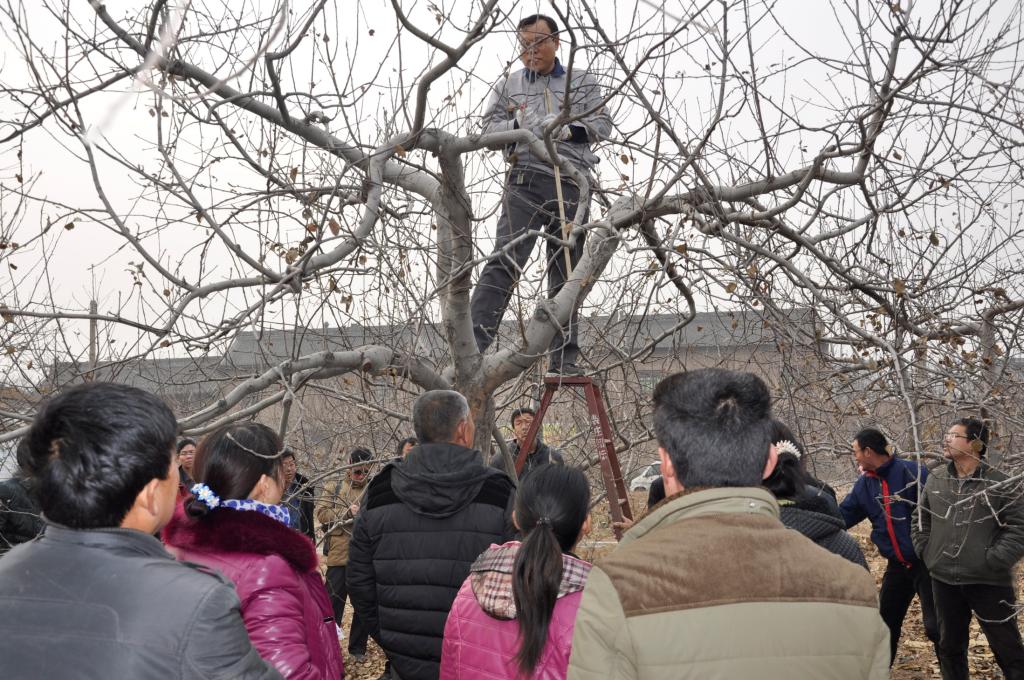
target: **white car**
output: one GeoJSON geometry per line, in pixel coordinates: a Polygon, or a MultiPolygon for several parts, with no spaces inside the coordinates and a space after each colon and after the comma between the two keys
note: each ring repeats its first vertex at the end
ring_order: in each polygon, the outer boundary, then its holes
{"type": "Polygon", "coordinates": [[[632,479],[629,487],[631,491],[648,491],[651,485],[660,475],[660,463],[656,463],[646,467],[642,472],[632,479]]]}

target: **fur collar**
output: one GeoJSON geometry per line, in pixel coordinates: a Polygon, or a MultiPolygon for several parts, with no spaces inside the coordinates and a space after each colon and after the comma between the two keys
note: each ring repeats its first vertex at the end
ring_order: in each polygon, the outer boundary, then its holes
{"type": "Polygon", "coordinates": [[[249,553],[280,556],[301,572],[311,572],[318,567],[318,558],[315,547],[308,537],[259,512],[219,508],[200,519],[189,518],[180,504],[171,521],[162,531],[162,539],[166,544],[186,550],[209,551],[228,553],[249,553]]]}

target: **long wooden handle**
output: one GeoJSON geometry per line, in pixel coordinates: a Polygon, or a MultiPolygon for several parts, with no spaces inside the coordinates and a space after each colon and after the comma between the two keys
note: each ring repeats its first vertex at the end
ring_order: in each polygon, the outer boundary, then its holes
{"type": "MultiPolygon", "coordinates": [[[[567,281],[572,271],[571,256],[569,242],[570,230],[570,226],[566,219],[559,164],[552,162],[556,187],[556,194],[558,202],[559,215],[562,226],[562,233],[564,244],[563,249],[566,266],[566,274],[565,278],[567,281]]],[[[553,113],[552,98],[552,94],[549,88],[545,88],[545,102],[547,113],[549,114],[553,113]]]]}

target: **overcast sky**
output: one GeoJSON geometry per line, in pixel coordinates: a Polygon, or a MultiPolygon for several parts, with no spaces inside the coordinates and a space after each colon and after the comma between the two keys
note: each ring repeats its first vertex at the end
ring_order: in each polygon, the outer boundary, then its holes
{"type": "MultiPolygon", "coordinates": [[[[14,213],[19,197],[9,192],[0,194],[0,212],[18,215],[15,223],[0,221],[5,239],[34,245],[13,255],[0,255],[0,300],[12,305],[48,304],[85,311],[92,296],[100,300],[101,311],[118,308],[129,298],[125,314],[150,317],[159,301],[139,296],[132,285],[133,266],[140,258],[123,240],[74,211],[93,211],[101,207],[79,142],[55,125],[45,124],[17,143],[0,146],[0,171],[3,187],[16,186],[15,174],[21,175],[34,196],[45,196],[70,208],[32,204],[14,213]],[[42,240],[36,237],[49,219],[57,225],[42,240]]],[[[367,91],[357,105],[334,111],[330,129],[346,137],[345,126],[358,130],[359,143],[375,145],[383,139],[381,128],[406,129],[402,118],[394,122],[396,103],[412,91],[418,76],[439,58],[434,51],[407,33],[400,37],[389,0],[337,1],[313,27],[339,49],[334,69],[343,92],[367,91]]],[[[766,80],[763,93],[790,104],[806,123],[828,123],[839,101],[861,102],[867,94],[856,74],[832,75],[812,56],[840,63],[863,57],[850,8],[832,9],[828,3],[786,0],[765,6],[752,2],[750,43],[759,69],[775,70],[793,60],[804,62],[784,76],[766,80]]],[[[717,2],[656,62],[657,70],[641,70],[639,78],[650,91],[673,91],[663,110],[686,139],[699,133],[715,100],[717,52],[721,10],[717,2]]],[[[502,2],[511,20],[469,52],[457,69],[434,85],[430,100],[431,117],[453,131],[473,131],[488,88],[515,57],[514,20],[535,10],[550,11],[546,2],[502,2]],[[451,95],[454,109],[445,105],[451,95]]],[[[158,120],[151,115],[156,96],[137,83],[90,98],[81,108],[97,150],[110,149],[155,169],[158,120]]],[[[612,40],[635,36],[624,48],[630,64],[701,3],[607,1],[596,3],[598,22],[612,40]]],[[[109,161],[101,160],[101,179],[114,207],[145,233],[145,220],[158,216],[150,203],[154,193],[109,161]]],[[[475,214],[492,216],[478,236],[478,247],[486,253],[500,194],[499,176],[504,164],[498,154],[477,153],[468,164],[475,214]]],[[[632,180],[643,176],[651,161],[641,156],[626,168],[617,160],[623,151],[621,136],[633,134],[644,123],[639,110],[623,97],[612,102],[621,138],[603,145],[600,182],[614,187],[623,171],[632,180]]],[[[147,240],[165,262],[180,264],[185,276],[199,276],[197,243],[205,236],[204,227],[184,223],[147,240]]],[[[339,88],[311,54],[292,58],[296,67],[284,74],[284,89],[317,93],[328,106],[339,88]]],[[[206,52],[191,47],[189,58],[210,71],[224,76],[249,58],[261,33],[241,31],[249,40],[206,52]]],[[[10,23],[1,21],[0,79],[7,87],[31,83],[22,45],[10,23]]],[[[281,4],[267,0],[228,1],[228,13],[215,1],[193,4],[193,11],[224,14],[221,26],[272,16],[281,4]]],[[[54,16],[33,5],[25,17],[31,38],[57,58],[63,53],[63,35],[54,16]]],[[[591,29],[577,33],[584,50],[576,57],[613,87],[621,76],[591,29]]],[[[775,151],[786,168],[797,167],[828,139],[809,132],[785,137],[775,151]]],[[[441,38],[455,44],[479,1],[450,0],[435,3],[450,21],[442,24],[441,38]]],[[[739,3],[730,3],[730,42],[736,71],[750,66],[739,3]]],[[[741,116],[724,124],[717,134],[721,142],[748,139],[757,150],[752,118],[741,116]]],[[[337,166],[339,162],[316,149],[293,148],[305,172],[337,166]]],[[[402,2],[413,22],[432,30],[438,26],[433,2],[402,2]]],[[[83,32],[101,31],[87,2],[70,2],[75,25],[83,32]]],[[[185,164],[204,155],[204,138],[192,136],[177,146],[177,158],[185,164]]],[[[115,0],[106,4],[115,19],[142,11],[148,4],[115,0]]],[[[215,181],[256,184],[253,174],[225,168],[215,181]]],[[[313,2],[292,2],[289,27],[299,26],[313,2]]],[[[230,261],[212,260],[203,275],[213,279],[229,275],[230,261]]],[[[938,2],[916,2],[915,15],[928,21],[934,14],[938,2]]],[[[0,113],[5,120],[21,108],[9,98],[0,100],[0,113]]],[[[247,73],[233,83],[242,90],[260,86],[263,71],[255,83],[247,73]]],[[[785,124],[777,111],[764,112],[769,127],[785,124]]],[[[877,70],[885,45],[881,42],[868,58],[877,70]]],[[[249,298],[229,300],[226,312],[246,306],[249,298]]],[[[912,151],[919,142],[910,134],[900,142],[912,151]]],[[[718,181],[740,181],[727,171],[718,181]]],[[[878,5],[861,2],[859,12],[878,5]]],[[[84,63],[75,72],[88,78],[84,63]]],[[[185,33],[202,20],[186,23],[185,33]]],[[[125,339],[136,334],[120,329],[125,339]]]]}

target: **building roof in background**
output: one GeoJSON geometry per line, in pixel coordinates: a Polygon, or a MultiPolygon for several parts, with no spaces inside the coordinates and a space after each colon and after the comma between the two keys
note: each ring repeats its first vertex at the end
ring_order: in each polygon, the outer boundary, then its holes
{"type": "MultiPolygon", "coordinates": [[[[738,348],[775,342],[778,328],[757,312],[749,310],[701,312],[687,326],[676,328],[683,318],[679,315],[665,314],[593,316],[580,318],[581,346],[598,351],[601,345],[633,351],[640,349],[657,339],[655,350],[661,352],[674,351],[681,347],[716,348],[738,348]]],[[[236,367],[264,366],[319,351],[346,351],[370,344],[411,348],[420,355],[440,358],[448,351],[439,324],[422,322],[418,323],[375,325],[352,325],[342,328],[265,329],[238,333],[225,354],[226,363],[236,367]]],[[[804,332],[804,338],[814,338],[814,311],[807,308],[784,309],[787,327],[804,332]]],[[[522,331],[517,321],[503,321],[498,341],[513,341],[522,331]]]]}

